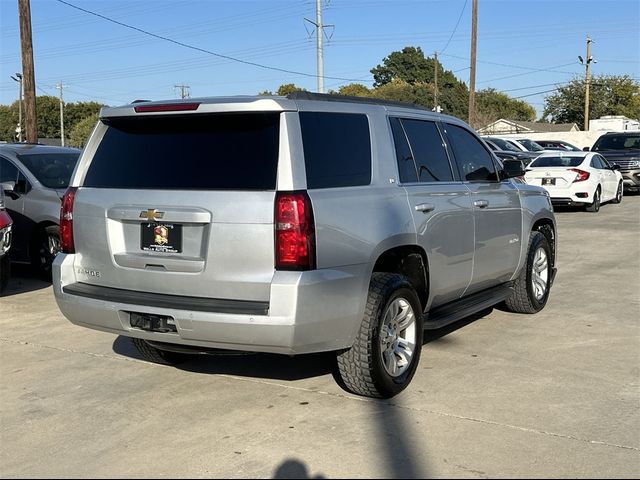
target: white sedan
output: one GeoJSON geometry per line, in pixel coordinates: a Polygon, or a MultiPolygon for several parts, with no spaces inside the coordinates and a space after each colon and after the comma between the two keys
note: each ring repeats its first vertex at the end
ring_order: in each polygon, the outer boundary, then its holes
{"type": "Polygon", "coordinates": [[[623,194],[623,179],[618,167],[607,162],[605,158],[594,152],[558,152],[544,153],[528,165],[524,178],[527,184],[542,186],[549,192],[552,203],[559,205],[581,205],[591,212],[599,212],[600,205],[606,202],[621,203],[623,194]]]}

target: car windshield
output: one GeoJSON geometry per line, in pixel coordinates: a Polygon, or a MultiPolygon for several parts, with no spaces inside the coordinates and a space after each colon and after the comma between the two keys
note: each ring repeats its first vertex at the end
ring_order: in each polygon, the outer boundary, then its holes
{"type": "Polygon", "coordinates": [[[516,146],[505,140],[497,138],[489,138],[490,142],[491,141],[495,144],[501,149],[505,151],[512,151],[516,152],[520,151],[516,146]]]}
{"type": "Polygon", "coordinates": [[[611,150],[615,150],[640,149],[640,135],[636,135],[632,136],[628,135],[609,135],[607,136],[603,136],[598,139],[592,150],[594,151],[611,150]]]}
{"type": "Polygon", "coordinates": [[[26,154],[18,155],[20,161],[36,178],[42,185],[48,188],[63,189],[68,187],[70,179],[79,157],[80,152],[58,153],[26,154]]]}
{"type": "Polygon", "coordinates": [[[545,149],[534,141],[527,139],[519,139],[518,142],[522,144],[527,150],[532,151],[541,151],[545,149]]]}
{"type": "Polygon", "coordinates": [[[584,161],[584,157],[580,156],[581,157],[555,156],[548,157],[539,157],[535,160],[529,165],[530,168],[551,167],[577,167],[584,161]]]}

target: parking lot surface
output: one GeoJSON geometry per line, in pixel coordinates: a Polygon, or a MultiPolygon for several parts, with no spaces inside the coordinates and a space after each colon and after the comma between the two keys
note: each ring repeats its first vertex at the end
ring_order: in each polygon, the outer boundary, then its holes
{"type": "Polygon", "coordinates": [[[84,477],[343,478],[354,477],[423,478],[427,477],[504,478],[639,478],[640,473],[640,196],[629,196],[619,205],[604,205],[598,214],[569,209],[557,212],[559,242],[558,274],[547,307],[537,315],[514,315],[495,309],[427,335],[416,377],[405,392],[388,401],[365,399],[345,393],[333,380],[331,354],[290,357],[260,354],[198,357],[175,369],[142,361],[128,339],[73,326],[58,311],[50,285],[18,272],[0,301],[0,477],[84,477]]]}

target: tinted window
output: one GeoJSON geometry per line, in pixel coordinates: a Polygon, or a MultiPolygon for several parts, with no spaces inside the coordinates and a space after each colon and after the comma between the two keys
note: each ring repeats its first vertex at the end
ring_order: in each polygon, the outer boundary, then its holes
{"type": "Polygon", "coordinates": [[[470,181],[496,181],[497,177],[491,154],[485,148],[481,142],[466,129],[453,125],[447,124],[446,127],[447,134],[452,144],[458,166],[463,179],[470,181]]]}
{"type": "Polygon", "coordinates": [[[419,180],[421,182],[453,181],[453,176],[448,158],[444,148],[442,138],[435,123],[428,121],[402,119],[401,122],[407,135],[413,153],[419,180]]]}
{"type": "Polygon", "coordinates": [[[276,182],[279,136],[279,113],[262,113],[198,115],[178,115],[131,117],[111,119],[105,122],[109,126],[91,162],[84,182],[85,186],[107,188],[200,189],[274,190],[276,182]]]}
{"type": "Polygon", "coordinates": [[[513,151],[517,152],[521,151],[520,149],[515,146],[511,143],[505,140],[497,138],[491,138],[490,140],[495,144],[501,149],[505,151],[513,151]]]}
{"type": "Polygon", "coordinates": [[[528,167],[577,167],[584,161],[584,157],[567,157],[558,156],[556,157],[540,157],[532,162],[528,167]]]}
{"type": "Polygon", "coordinates": [[[605,136],[601,136],[596,142],[592,149],[594,151],[611,150],[615,150],[636,149],[640,148],[640,135],[607,135],[605,136]]]}
{"type": "Polygon", "coordinates": [[[527,150],[532,151],[541,151],[545,149],[537,143],[531,140],[527,139],[518,139],[518,142],[524,146],[527,150]]]}
{"type": "Polygon", "coordinates": [[[371,148],[368,119],[365,115],[359,114],[327,113],[321,112],[301,112],[300,116],[308,189],[368,185],[371,180],[371,148]]]}
{"type": "Polygon", "coordinates": [[[0,158],[0,183],[7,182],[17,182],[18,171],[17,167],[10,162],[4,158],[0,158]]]}
{"type": "Polygon", "coordinates": [[[38,180],[44,186],[50,188],[64,188],[68,187],[70,179],[79,157],[80,151],[73,153],[57,153],[37,154],[19,155],[18,158],[22,163],[38,180]]]}
{"type": "Polygon", "coordinates": [[[395,148],[400,180],[403,183],[413,183],[418,181],[417,173],[412,153],[407,140],[405,132],[398,118],[390,118],[391,127],[394,139],[395,148]]]}

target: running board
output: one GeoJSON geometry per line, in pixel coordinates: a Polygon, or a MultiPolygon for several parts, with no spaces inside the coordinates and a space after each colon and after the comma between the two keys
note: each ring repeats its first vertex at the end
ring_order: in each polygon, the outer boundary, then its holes
{"type": "Polygon", "coordinates": [[[424,325],[424,330],[438,329],[469,316],[480,311],[493,306],[507,299],[513,292],[512,284],[504,284],[499,286],[488,289],[438,307],[425,314],[424,325]]]}

